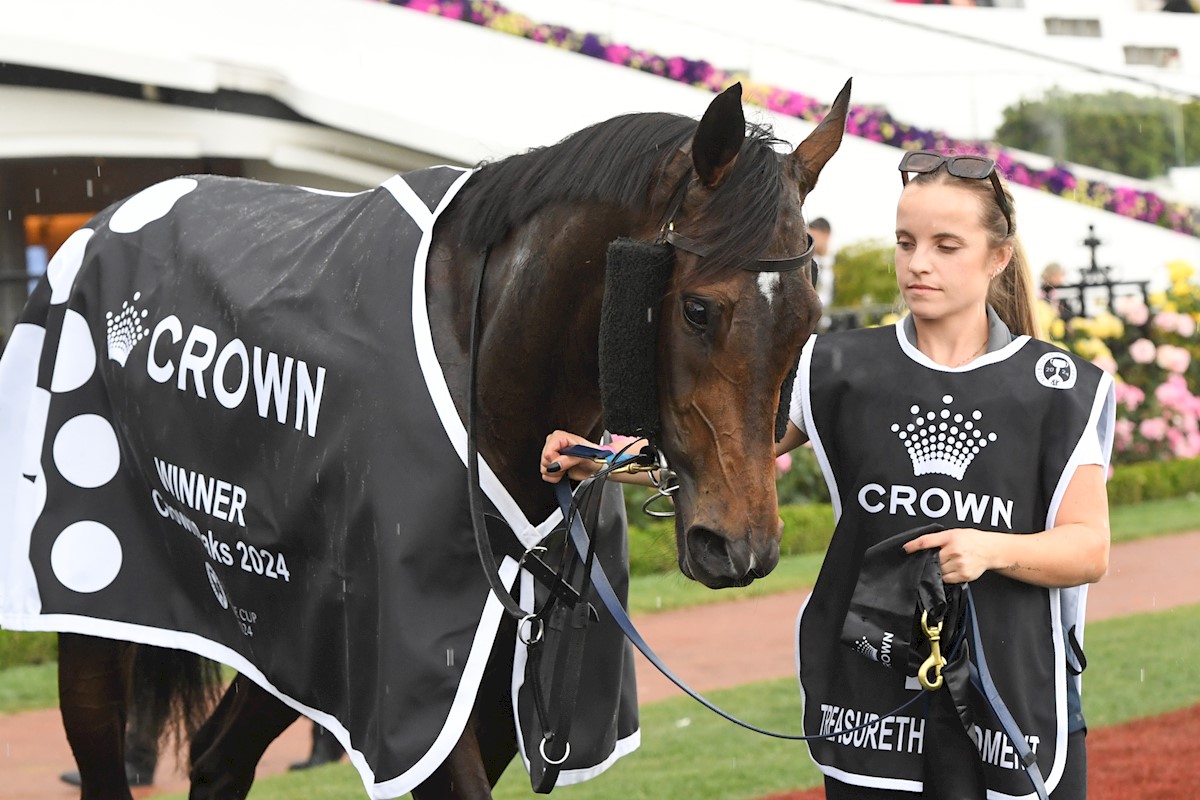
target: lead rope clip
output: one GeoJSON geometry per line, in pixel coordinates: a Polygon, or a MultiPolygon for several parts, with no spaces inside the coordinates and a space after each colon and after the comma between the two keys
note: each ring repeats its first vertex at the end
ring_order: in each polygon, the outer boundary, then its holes
{"type": "Polygon", "coordinates": [[[943,623],[939,622],[932,628],[928,623],[928,610],[922,610],[921,627],[924,634],[930,642],[931,654],[923,663],[919,669],[917,674],[919,682],[924,689],[931,691],[939,689],[943,685],[942,669],[947,663],[940,650],[940,635],[943,623]],[[932,671],[937,676],[931,680],[928,675],[932,671]]]}

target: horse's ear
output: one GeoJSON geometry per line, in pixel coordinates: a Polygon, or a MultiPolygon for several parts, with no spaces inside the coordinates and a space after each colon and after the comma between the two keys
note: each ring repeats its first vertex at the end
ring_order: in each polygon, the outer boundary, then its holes
{"type": "Polygon", "coordinates": [[[839,148],[843,137],[848,109],[852,80],[847,80],[822,121],[798,146],[791,157],[799,163],[805,193],[815,186],[819,174],[827,162],[839,148]]]}
{"type": "Polygon", "coordinates": [[[739,82],[732,85],[718,95],[710,104],[697,127],[692,146],[693,165],[702,183],[710,189],[715,188],[722,182],[735,162],[745,137],[745,120],[741,103],[742,88],[739,82]]]}

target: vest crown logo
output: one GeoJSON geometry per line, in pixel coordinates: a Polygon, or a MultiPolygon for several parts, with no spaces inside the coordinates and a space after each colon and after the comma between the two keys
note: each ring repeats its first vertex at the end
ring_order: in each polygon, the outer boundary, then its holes
{"type": "Polygon", "coordinates": [[[140,291],[133,294],[133,300],[123,302],[121,311],[115,314],[111,311],[106,313],[107,350],[109,359],[117,362],[123,368],[131,351],[150,332],[142,323],[149,311],[143,309],[139,312],[133,304],[140,299],[140,291]]]}
{"type": "Polygon", "coordinates": [[[911,406],[912,420],[904,426],[896,422],[890,428],[906,446],[916,476],[931,474],[944,474],[961,481],[967,469],[977,455],[997,438],[994,432],[985,432],[978,426],[982,415],[978,410],[967,413],[951,409],[952,395],[944,395],[942,399],[943,409],[923,411],[917,403],[911,406]]]}
{"type": "Polygon", "coordinates": [[[1077,377],[1077,370],[1073,361],[1065,354],[1058,352],[1049,352],[1040,357],[1035,366],[1035,376],[1038,382],[1045,387],[1062,390],[1071,389],[1075,385],[1077,377]]]}

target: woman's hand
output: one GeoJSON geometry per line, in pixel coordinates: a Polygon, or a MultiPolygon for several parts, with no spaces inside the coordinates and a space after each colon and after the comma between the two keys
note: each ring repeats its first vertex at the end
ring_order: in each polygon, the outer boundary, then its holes
{"type": "Polygon", "coordinates": [[[1069,483],[1057,512],[1055,527],[1044,531],[1020,534],[995,532],[961,528],[926,534],[907,543],[904,548],[907,553],[939,548],[944,581],[949,584],[973,581],[988,569],[1016,580],[1044,587],[1071,587],[1100,580],[1107,572],[1110,543],[1109,521],[1104,468],[1096,463],[1079,466],[1069,483]]]}
{"type": "Polygon", "coordinates": [[[602,465],[583,457],[561,455],[561,450],[577,444],[581,444],[596,448],[609,449],[568,431],[556,430],[547,436],[541,455],[540,469],[543,480],[550,483],[558,483],[565,475],[576,481],[584,480],[597,472],[602,465]]]}
{"type": "Polygon", "coordinates": [[[912,540],[904,545],[904,550],[909,554],[928,549],[938,549],[944,583],[949,584],[965,583],[975,580],[985,571],[993,567],[991,546],[993,537],[1008,535],[974,529],[959,528],[926,534],[912,540]]]}

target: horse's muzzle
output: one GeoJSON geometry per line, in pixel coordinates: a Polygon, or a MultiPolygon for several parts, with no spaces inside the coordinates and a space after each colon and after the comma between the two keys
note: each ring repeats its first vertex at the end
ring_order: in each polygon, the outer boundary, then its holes
{"type": "Polygon", "coordinates": [[[680,566],[684,574],[710,588],[724,588],[747,585],[756,579],[768,575],[779,562],[779,545],[776,536],[764,537],[758,547],[754,546],[754,537],[748,536],[732,539],[704,526],[696,525],[688,529],[680,557],[680,566]]]}

